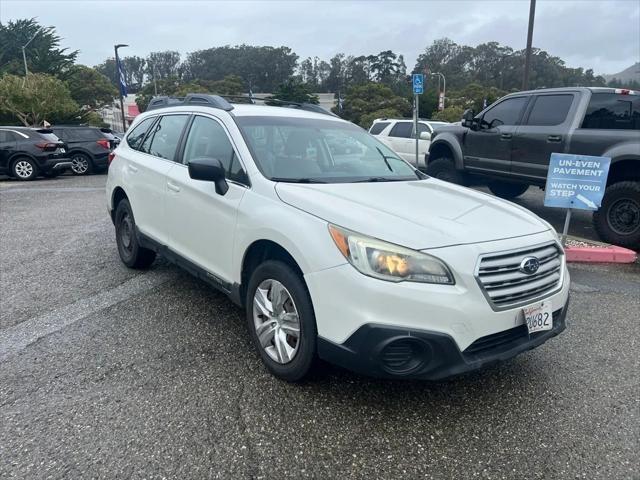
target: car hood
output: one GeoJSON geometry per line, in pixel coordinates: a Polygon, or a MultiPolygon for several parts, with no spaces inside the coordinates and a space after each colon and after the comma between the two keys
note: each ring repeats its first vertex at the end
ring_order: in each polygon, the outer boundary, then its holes
{"type": "Polygon", "coordinates": [[[278,195],[283,202],[339,226],[383,240],[418,250],[462,244],[476,243],[535,234],[548,230],[548,226],[531,212],[514,204],[483,193],[431,178],[420,181],[325,184],[306,184],[278,183],[275,188],[278,195]]]}

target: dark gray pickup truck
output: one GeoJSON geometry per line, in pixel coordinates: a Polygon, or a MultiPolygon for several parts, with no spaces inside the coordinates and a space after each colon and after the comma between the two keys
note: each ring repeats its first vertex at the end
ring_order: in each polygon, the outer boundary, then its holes
{"type": "Polygon", "coordinates": [[[514,198],[524,193],[532,185],[544,188],[551,152],[611,157],[611,164],[605,196],[601,207],[593,216],[595,228],[602,239],[611,243],[636,249],[640,249],[640,92],[622,89],[577,87],[571,88],[545,89],[508,94],[475,116],[472,111],[466,111],[461,126],[454,125],[437,128],[432,137],[429,152],[425,160],[428,174],[441,179],[461,184],[479,180],[485,181],[493,193],[504,198],[514,198]]]}

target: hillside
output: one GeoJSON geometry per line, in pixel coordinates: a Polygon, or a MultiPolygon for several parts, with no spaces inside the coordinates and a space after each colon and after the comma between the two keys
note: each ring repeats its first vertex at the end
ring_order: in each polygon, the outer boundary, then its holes
{"type": "Polygon", "coordinates": [[[633,81],[640,82],[640,62],[637,63],[618,73],[610,75],[604,75],[605,79],[609,81],[615,78],[624,83],[633,81]]]}

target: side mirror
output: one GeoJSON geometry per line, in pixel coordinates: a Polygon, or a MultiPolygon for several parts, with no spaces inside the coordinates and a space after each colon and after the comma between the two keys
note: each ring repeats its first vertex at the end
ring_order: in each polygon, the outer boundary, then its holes
{"type": "Polygon", "coordinates": [[[199,157],[190,161],[188,165],[189,177],[195,180],[209,181],[214,183],[216,192],[220,195],[225,195],[229,188],[228,184],[225,177],[225,170],[220,160],[215,158],[199,157]]]}
{"type": "Polygon", "coordinates": [[[419,134],[419,139],[424,140],[431,140],[431,133],[426,131],[424,131],[419,134]]]}
{"type": "Polygon", "coordinates": [[[473,109],[468,109],[464,111],[462,118],[462,126],[465,127],[469,128],[474,129],[474,126],[476,123],[474,119],[475,115],[475,113],[473,109]]]}

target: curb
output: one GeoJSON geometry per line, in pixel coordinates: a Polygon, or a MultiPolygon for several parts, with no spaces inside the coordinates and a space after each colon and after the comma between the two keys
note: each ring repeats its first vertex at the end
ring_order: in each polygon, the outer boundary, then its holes
{"type": "Polygon", "coordinates": [[[576,246],[568,246],[564,248],[567,262],[596,263],[619,263],[623,264],[634,263],[637,258],[637,252],[622,247],[614,246],[580,247],[576,246]]]}

